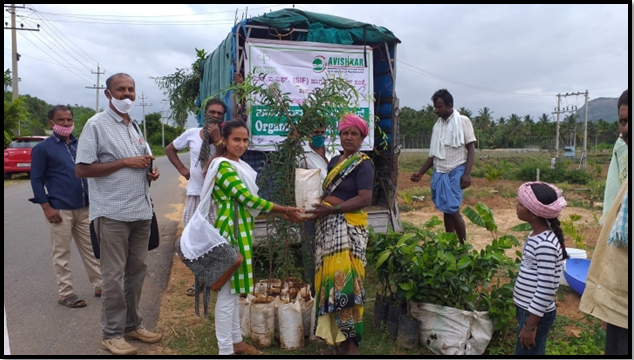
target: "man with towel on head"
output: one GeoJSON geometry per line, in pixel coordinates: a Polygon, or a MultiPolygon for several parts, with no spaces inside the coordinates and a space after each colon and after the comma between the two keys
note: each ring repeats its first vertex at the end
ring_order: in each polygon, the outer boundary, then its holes
{"type": "Polygon", "coordinates": [[[463,195],[463,190],[471,185],[471,172],[474,161],[475,143],[476,139],[471,121],[468,117],[462,115],[453,108],[453,96],[445,89],[440,89],[433,94],[432,99],[435,113],[440,117],[433,128],[428,159],[420,170],[411,176],[412,182],[418,182],[422,177],[433,165],[434,169],[431,181],[431,196],[436,208],[444,214],[444,222],[446,231],[456,233],[462,245],[466,237],[466,225],[459,211],[463,195]]]}

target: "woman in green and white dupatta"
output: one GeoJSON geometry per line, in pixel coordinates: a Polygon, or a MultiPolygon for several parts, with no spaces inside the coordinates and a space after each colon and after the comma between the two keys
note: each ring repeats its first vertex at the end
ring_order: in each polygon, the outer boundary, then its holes
{"type": "Polygon", "coordinates": [[[181,239],[181,250],[186,259],[194,260],[203,256],[220,242],[228,242],[239,250],[244,260],[230,280],[226,282],[218,292],[215,311],[215,326],[219,350],[219,355],[239,354],[262,355],[261,351],[243,342],[240,327],[238,302],[240,293],[253,293],[252,250],[252,234],[255,218],[261,211],[265,212],[274,211],[285,215],[293,222],[304,221],[297,213],[300,209],[276,205],[257,196],[258,188],[255,182],[257,173],[244,161],[239,158],[248,147],[249,133],[245,123],[240,120],[233,120],[225,123],[222,129],[223,143],[207,170],[201,196],[201,201],[193,217],[184,230],[181,239]],[[218,215],[213,226],[206,220],[212,197],[218,208],[218,215]],[[234,237],[236,223],[238,230],[234,237]],[[239,215],[237,220],[234,214],[239,215]]]}

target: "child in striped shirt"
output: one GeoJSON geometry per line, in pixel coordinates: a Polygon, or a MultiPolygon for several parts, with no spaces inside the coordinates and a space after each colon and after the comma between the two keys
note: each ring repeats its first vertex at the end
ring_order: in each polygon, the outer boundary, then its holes
{"type": "Polygon", "coordinates": [[[528,182],[521,185],[518,190],[518,196],[519,202],[516,209],[518,218],[529,223],[532,228],[524,246],[521,266],[514,289],[514,301],[516,305],[518,325],[518,339],[516,344],[515,355],[544,355],[547,336],[556,316],[556,311],[554,299],[559,283],[559,279],[562,274],[562,261],[568,257],[565,249],[563,233],[560,227],[558,216],[566,205],[566,201],[561,195],[561,190],[550,184],[539,182],[528,182]]]}

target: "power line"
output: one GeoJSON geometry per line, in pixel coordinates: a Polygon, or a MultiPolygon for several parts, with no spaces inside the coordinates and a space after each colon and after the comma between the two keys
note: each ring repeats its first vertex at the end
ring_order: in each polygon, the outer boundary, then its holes
{"type": "MultiPolygon", "coordinates": [[[[39,40],[45,45],[56,55],[61,58],[67,63],[75,69],[81,72],[85,71],[72,65],[66,58],[67,57],[62,56],[53,48],[45,41],[41,38],[37,36],[35,38],[39,40]]],[[[90,70],[90,69],[88,66],[88,70],[90,70]]]]}
{"type": "MultiPolygon", "coordinates": [[[[67,67],[65,66],[60,64],[45,60],[35,57],[21,53],[20,55],[21,57],[25,57],[33,59],[55,65],[67,67]]],[[[3,48],[6,50],[10,51],[12,50],[5,47],[3,48]]]]}
{"type": "MultiPolygon", "coordinates": [[[[176,17],[198,16],[202,16],[218,14],[227,13],[232,13],[236,10],[229,10],[227,11],[220,11],[201,13],[188,14],[152,15],[118,15],[96,14],[87,14],[65,13],[55,13],[38,11],[39,13],[57,16],[66,17],[83,17],[87,16],[94,17],[102,17],[125,18],[141,18],[176,17]]],[[[253,9],[258,9],[285,6],[289,4],[279,4],[277,5],[272,5],[255,8],[253,9]]],[[[38,10],[30,9],[36,11],[38,10]]]]}
{"type": "MultiPolygon", "coordinates": [[[[32,41],[28,38],[26,36],[22,35],[24,38],[30,42],[37,48],[45,54],[50,57],[54,60],[58,62],[59,64],[60,65],[64,67],[72,73],[77,76],[81,78],[82,76],[83,75],[79,75],[76,73],[70,68],[64,65],[60,62],[54,57],[49,54],[38,46],[32,41]]],[[[80,74],[82,70],[75,68],[76,70],[80,71],[80,74]]],[[[83,78],[84,81],[87,78],[83,78]]],[[[89,82],[92,82],[92,80],[89,80],[89,82]]]]}
{"type": "MultiPolygon", "coordinates": [[[[84,51],[78,46],[70,39],[65,35],[51,23],[51,29],[59,34],[60,35],[57,35],[64,44],[70,49],[72,48],[61,36],[65,37],[70,42],[78,49],[82,51],[84,51]]],[[[76,51],[75,51],[77,54],[89,63],[99,63],[98,61],[92,58],[91,57],[92,61],[86,58],[80,53],[76,51]]],[[[48,22],[45,18],[36,13],[35,13],[42,22],[48,22]]],[[[75,58],[78,62],[80,61],[75,58]]],[[[87,53],[86,55],[90,57],[87,53]]]]}
{"type": "MultiPolygon", "coordinates": [[[[32,8],[32,5],[28,4],[31,6],[33,12],[39,17],[41,21],[50,23],[51,27],[65,38],[78,49],[85,54],[91,59],[92,59],[92,62],[78,52],[78,55],[82,57],[82,58],[90,63],[94,62],[96,63],[100,63],[99,61],[95,59],[91,56],[79,46],[76,44],[62,32],[52,23],[47,20],[44,16],[39,16],[38,11],[32,8]]],[[[108,71],[104,68],[104,73],[108,71]]]]}
{"type": "MultiPolygon", "coordinates": [[[[83,66],[90,71],[90,67],[86,65],[75,57],[68,49],[69,47],[67,49],[67,43],[66,46],[62,44],[55,38],[54,34],[48,31],[44,28],[42,28],[44,34],[48,35],[51,39],[57,43],[58,47],[59,50],[64,52],[65,53],[77,62],[82,66],[83,66]]],[[[63,41],[61,38],[59,39],[63,41]]]]}
{"type": "Polygon", "coordinates": [[[163,22],[134,22],[112,21],[96,21],[99,19],[89,19],[85,21],[75,20],[47,20],[50,22],[77,23],[105,24],[108,25],[135,25],[154,26],[161,25],[159,26],[184,25],[222,25],[233,24],[233,20],[206,21],[185,21],[163,22]]]}
{"type": "MultiPolygon", "coordinates": [[[[497,90],[469,84],[465,83],[426,71],[408,64],[398,59],[398,63],[405,65],[413,69],[418,70],[418,72],[424,75],[463,86],[479,90],[497,93],[501,94],[518,96],[527,97],[551,97],[555,95],[548,95],[526,94],[516,93],[497,90]]],[[[406,68],[405,69],[412,71],[414,71],[406,68]]]]}

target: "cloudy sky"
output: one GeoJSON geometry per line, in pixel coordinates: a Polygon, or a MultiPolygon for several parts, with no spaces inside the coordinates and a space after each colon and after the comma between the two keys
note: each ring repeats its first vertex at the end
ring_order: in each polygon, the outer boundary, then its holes
{"type": "MultiPolygon", "coordinates": [[[[386,27],[403,42],[398,46],[396,91],[403,106],[419,109],[431,103],[430,97],[436,89],[446,88],[453,94],[456,107],[466,107],[475,113],[487,106],[496,118],[513,114],[538,116],[543,113],[551,113],[556,105],[556,94],[589,91],[591,100],[600,97],[617,97],[628,87],[629,71],[628,5],[335,5],[296,4],[298,9],[335,15],[386,27]]],[[[25,9],[18,9],[17,27],[34,28],[39,24],[42,31],[18,31],[20,93],[35,96],[48,102],[95,107],[95,90],[85,88],[96,85],[97,62],[101,67],[100,85],[104,85],[106,77],[118,72],[127,72],[137,81],[137,104],[141,104],[141,91],[147,97],[145,113],[167,110],[166,98],[151,77],[168,75],[178,68],[187,68],[195,59],[195,48],[212,52],[227,35],[233,25],[237,8],[239,20],[248,6],[248,17],[293,6],[289,4],[191,5],[27,5],[25,9]]],[[[4,69],[11,67],[11,30],[4,30],[4,69]]],[[[566,97],[563,105],[583,106],[584,97],[566,97]]],[[[131,113],[134,118],[142,118],[142,107],[137,105],[131,113]]],[[[107,107],[107,99],[100,89],[100,107],[107,107]]],[[[5,11],[5,21],[10,27],[10,14],[5,11]]],[[[192,117],[187,126],[196,126],[192,117]]]]}

